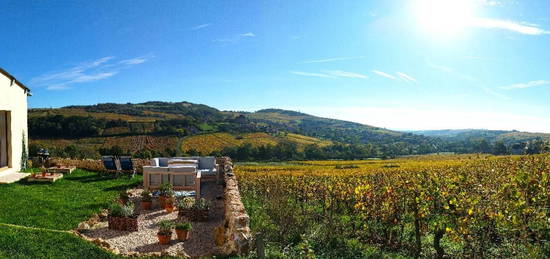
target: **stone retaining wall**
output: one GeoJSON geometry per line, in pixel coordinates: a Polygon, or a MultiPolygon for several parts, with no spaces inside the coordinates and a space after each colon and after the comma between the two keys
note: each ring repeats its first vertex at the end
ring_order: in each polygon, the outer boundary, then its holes
{"type": "MultiPolygon", "coordinates": [[[[51,158],[49,163],[53,166],[74,166],[81,169],[92,171],[101,171],[105,170],[105,169],[101,160],[87,159],[79,159],[57,158],[51,158]]],[[[132,160],[136,169],[137,173],[143,173],[143,166],[151,165],[149,159],[139,159],[133,158],[132,160]]]]}
{"type": "Polygon", "coordinates": [[[237,180],[233,172],[233,165],[229,157],[218,158],[217,162],[220,166],[220,172],[224,180],[223,184],[225,185],[224,192],[224,203],[225,207],[224,218],[225,216],[224,225],[217,230],[216,237],[216,242],[220,253],[226,255],[243,254],[247,254],[251,247],[252,234],[249,227],[250,219],[241,200],[237,180]]]}

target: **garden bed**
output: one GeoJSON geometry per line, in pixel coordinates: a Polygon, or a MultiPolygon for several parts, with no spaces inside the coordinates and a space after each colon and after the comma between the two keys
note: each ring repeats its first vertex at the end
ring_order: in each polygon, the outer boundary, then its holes
{"type": "Polygon", "coordinates": [[[48,173],[44,175],[40,174],[31,175],[31,177],[29,177],[28,176],[27,181],[32,182],[54,182],[62,178],[63,178],[63,174],[59,173],[48,173]]]}
{"type": "Polygon", "coordinates": [[[114,250],[123,255],[136,255],[137,252],[141,255],[158,255],[163,254],[177,256],[175,255],[196,257],[207,256],[218,253],[215,249],[215,238],[216,228],[224,224],[224,206],[223,199],[217,199],[223,196],[223,186],[218,184],[214,181],[207,181],[202,183],[202,197],[210,201],[211,205],[208,221],[204,222],[192,222],[192,227],[189,240],[182,242],[178,242],[174,231],[170,245],[162,245],[158,244],[157,234],[158,228],[156,225],[160,220],[167,220],[178,221],[178,211],[174,210],[172,213],[168,213],[164,210],[159,208],[158,200],[154,199],[153,204],[153,209],[148,211],[142,211],[139,205],[139,196],[143,189],[133,189],[129,190],[131,202],[134,202],[136,210],[140,214],[138,218],[138,231],[133,232],[113,230],[109,229],[106,221],[90,226],[89,230],[82,233],[83,237],[91,241],[106,245],[110,250],[114,250]]]}

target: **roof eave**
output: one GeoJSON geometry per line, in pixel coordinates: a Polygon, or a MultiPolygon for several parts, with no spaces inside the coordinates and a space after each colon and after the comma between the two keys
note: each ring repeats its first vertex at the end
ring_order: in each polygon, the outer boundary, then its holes
{"type": "Polygon", "coordinates": [[[31,96],[30,91],[31,93],[31,90],[19,81],[12,75],[5,70],[0,67],[0,74],[2,74],[7,77],[23,89],[24,89],[28,96],[31,96]]]}

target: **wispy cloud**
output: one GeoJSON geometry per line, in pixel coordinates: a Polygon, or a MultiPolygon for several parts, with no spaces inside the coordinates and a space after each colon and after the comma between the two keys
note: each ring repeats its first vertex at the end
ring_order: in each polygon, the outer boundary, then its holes
{"type": "Polygon", "coordinates": [[[206,28],[212,25],[211,23],[204,23],[206,24],[202,24],[194,26],[189,29],[193,30],[198,30],[206,28]]]}
{"type": "Polygon", "coordinates": [[[127,65],[135,65],[140,64],[145,62],[150,58],[146,57],[137,57],[135,58],[127,59],[119,61],[120,64],[127,65]]]}
{"type": "Polygon", "coordinates": [[[111,56],[103,57],[92,61],[84,62],[70,68],[58,71],[47,72],[30,80],[29,84],[38,87],[45,87],[49,90],[60,90],[69,89],[76,84],[91,82],[106,79],[111,77],[117,75],[120,71],[145,62],[152,57],[138,57],[117,61],[111,56]]]}
{"type": "Polygon", "coordinates": [[[507,86],[499,87],[502,89],[508,90],[517,89],[521,89],[533,87],[546,85],[550,84],[550,81],[544,80],[533,80],[535,81],[531,81],[523,83],[519,83],[507,86]]]}
{"type": "Polygon", "coordinates": [[[354,60],[359,59],[363,59],[366,57],[362,56],[356,56],[354,57],[338,57],[322,59],[317,59],[304,61],[301,63],[323,63],[339,61],[354,60]]]}
{"type": "Polygon", "coordinates": [[[329,78],[335,78],[335,77],[322,73],[303,72],[301,71],[291,71],[291,73],[296,75],[312,77],[329,78]]]}
{"type": "Polygon", "coordinates": [[[358,73],[345,71],[339,70],[331,70],[329,71],[323,71],[327,74],[331,76],[337,77],[354,78],[358,78],[362,79],[369,78],[366,75],[358,73]]]}
{"type": "Polygon", "coordinates": [[[473,18],[470,23],[471,26],[489,29],[500,29],[528,35],[535,35],[550,34],[550,31],[541,28],[537,25],[524,22],[519,22],[507,20],[494,19],[490,18],[473,18]]]}
{"type": "Polygon", "coordinates": [[[291,73],[296,75],[313,77],[328,78],[334,79],[341,78],[349,78],[360,79],[364,79],[368,78],[368,76],[360,73],[345,71],[339,70],[326,70],[328,71],[316,72],[309,72],[295,71],[291,71],[291,73]]]}
{"type": "Polygon", "coordinates": [[[417,81],[416,79],[411,76],[401,72],[396,72],[397,75],[403,80],[407,82],[409,82],[416,83],[417,81]]]}
{"type": "Polygon", "coordinates": [[[396,80],[398,79],[394,76],[384,72],[377,70],[372,70],[372,72],[378,75],[389,79],[396,80]]]}
{"type": "Polygon", "coordinates": [[[477,78],[473,76],[459,72],[452,68],[447,66],[436,64],[427,59],[426,62],[428,66],[440,71],[444,72],[459,78],[470,81],[471,85],[483,90],[485,93],[504,100],[510,100],[510,97],[495,91],[492,89],[486,86],[486,84],[477,78]]]}
{"type": "Polygon", "coordinates": [[[254,33],[250,32],[245,32],[247,33],[243,33],[232,36],[234,37],[226,38],[214,39],[213,42],[220,43],[236,43],[240,41],[245,38],[252,38],[257,36],[254,33]]]}

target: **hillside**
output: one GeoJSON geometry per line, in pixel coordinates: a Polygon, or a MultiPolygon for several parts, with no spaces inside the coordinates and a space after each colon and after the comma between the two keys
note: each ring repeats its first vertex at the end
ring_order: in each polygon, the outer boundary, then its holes
{"type": "Polygon", "coordinates": [[[437,137],[452,141],[464,141],[470,139],[484,139],[490,142],[502,141],[508,144],[532,141],[539,139],[546,140],[546,141],[550,140],[550,134],[546,133],[540,133],[522,132],[514,130],[513,131],[497,130],[475,129],[455,129],[457,130],[448,129],[446,130],[433,130],[413,131],[413,133],[431,137],[437,137]]]}
{"type": "MultiPolygon", "coordinates": [[[[475,152],[490,153],[510,153],[514,145],[523,144],[519,149],[528,147],[527,143],[538,139],[550,140],[550,134],[527,133],[511,131],[463,130],[400,132],[363,124],[340,120],[319,117],[299,112],[277,109],[266,109],[253,112],[223,111],[204,105],[185,102],[147,102],[134,104],[117,104],[111,103],[83,106],[70,106],[53,109],[30,109],[29,114],[29,135],[32,146],[31,155],[38,147],[45,147],[54,151],[53,153],[62,156],[95,157],[105,154],[129,154],[141,157],[187,154],[238,155],[244,152],[243,160],[263,159],[268,160],[277,153],[278,159],[353,159],[369,157],[388,157],[442,152],[471,153],[475,152]],[[496,142],[503,142],[506,147],[496,146],[496,142]]],[[[536,152],[543,150],[542,145],[536,152]]]]}
{"type": "Polygon", "coordinates": [[[358,157],[428,153],[436,151],[439,143],[432,138],[345,121],[318,117],[298,112],[276,109],[267,109],[254,112],[244,112],[222,111],[208,106],[186,102],[147,102],[135,104],[115,104],[111,103],[83,106],[70,106],[53,109],[30,109],[29,114],[29,122],[31,145],[54,149],[68,148],[72,145],[86,153],[95,150],[94,157],[106,152],[115,153],[123,152],[141,156],[189,153],[211,154],[226,151],[250,144],[252,148],[290,144],[290,147],[282,147],[277,151],[291,149],[305,152],[308,145],[325,150],[307,149],[309,153],[348,153],[358,157]],[[368,145],[368,147],[351,147],[355,145],[368,145]]]}

